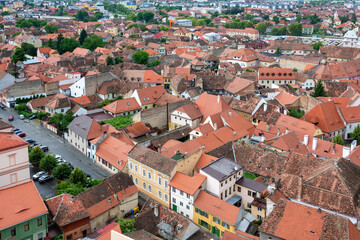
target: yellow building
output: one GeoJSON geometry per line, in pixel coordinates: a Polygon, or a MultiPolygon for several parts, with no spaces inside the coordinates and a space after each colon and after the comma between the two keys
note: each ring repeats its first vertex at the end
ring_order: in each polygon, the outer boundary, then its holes
{"type": "Polygon", "coordinates": [[[255,199],[251,204],[251,212],[252,214],[257,220],[261,220],[265,218],[266,216],[266,200],[264,199],[255,199]]]}
{"type": "Polygon", "coordinates": [[[193,222],[203,228],[220,237],[222,237],[225,231],[235,233],[236,227],[240,222],[242,218],[246,214],[250,214],[239,208],[204,191],[201,190],[194,203],[193,222]]]}
{"type": "Polygon", "coordinates": [[[128,153],[128,168],[129,174],[140,191],[155,200],[168,207],[170,202],[169,183],[173,176],[175,175],[178,162],[174,160],[147,148],[141,145],[137,145],[128,153]]]}
{"type": "Polygon", "coordinates": [[[105,32],[107,32],[111,34],[113,36],[118,36],[119,34],[118,27],[116,26],[112,27],[107,27],[105,30],[105,32]]]}

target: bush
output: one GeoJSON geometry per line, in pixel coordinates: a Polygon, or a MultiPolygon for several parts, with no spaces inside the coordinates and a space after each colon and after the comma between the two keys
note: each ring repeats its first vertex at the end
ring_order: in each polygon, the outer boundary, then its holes
{"type": "Polygon", "coordinates": [[[56,179],[63,180],[69,178],[72,172],[72,168],[67,164],[64,163],[56,167],[55,168],[53,174],[56,179]]]}
{"type": "Polygon", "coordinates": [[[253,180],[257,178],[258,177],[260,176],[257,174],[253,174],[248,172],[244,172],[243,176],[245,177],[253,180]]]}
{"type": "Polygon", "coordinates": [[[299,119],[306,114],[305,113],[303,110],[290,109],[289,112],[289,116],[291,116],[299,119]]]}
{"type": "Polygon", "coordinates": [[[125,219],[121,218],[117,220],[117,222],[120,226],[122,233],[125,233],[132,232],[136,231],[135,226],[135,219],[125,219]]]}
{"type": "Polygon", "coordinates": [[[67,181],[62,181],[62,182],[56,185],[56,194],[59,195],[65,193],[71,194],[71,195],[75,196],[82,192],[86,190],[87,189],[83,187],[82,184],[74,184],[67,181]]]}
{"type": "Polygon", "coordinates": [[[129,126],[132,122],[132,116],[135,114],[130,114],[130,115],[115,117],[115,118],[102,121],[102,124],[109,124],[118,129],[129,126]]]}

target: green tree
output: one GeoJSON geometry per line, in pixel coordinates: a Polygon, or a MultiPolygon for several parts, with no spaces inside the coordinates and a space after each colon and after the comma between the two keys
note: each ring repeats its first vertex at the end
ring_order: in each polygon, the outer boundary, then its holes
{"type": "MultiPolygon", "coordinates": [[[[57,37],[56,48],[59,52],[61,48],[60,47],[61,43],[64,38],[62,34],[60,33],[57,37]]],[[[59,53],[61,54],[60,51],[59,53]]]]}
{"type": "Polygon", "coordinates": [[[22,48],[26,55],[27,54],[31,56],[36,56],[37,54],[37,48],[35,48],[32,44],[26,43],[22,43],[21,46],[21,50],[22,48]]]}
{"type": "Polygon", "coordinates": [[[11,14],[7,11],[3,11],[2,13],[1,11],[1,16],[9,15],[11,14]]]}
{"type": "Polygon", "coordinates": [[[298,22],[300,22],[301,18],[301,16],[299,15],[297,15],[296,20],[298,22]]]}
{"type": "Polygon", "coordinates": [[[144,13],[143,11],[143,20],[148,23],[149,22],[154,19],[154,13],[149,11],[145,11],[144,13]]]}
{"type": "Polygon", "coordinates": [[[152,67],[159,65],[161,63],[160,60],[155,60],[153,61],[147,66],[152,67]]]}
{"type": "Polygon", "coordinates": [[[147,52],[141,50],[137,52],[132,55],[132,59],[138,64],[144,64],[144,65],[148,63],[149,55],[147,52]]]}
{"type": "Polygon", "coordinates": [[[296,36],[301,36],[302,34],[302,24],[300,23],[291,23],[289,26],[289,31],[291,35],[296,36]]]}
{"type": "Polygon", "coordinates": [[[99,20],[103,17],[103,13],[101,12],[96,12],[95,11],[94,16],[97,20],[99,20]]]}
{"type": "Polygon", "coordinates": [[[58,31],[58,27],[54,25],[46,25],[45,28],[46,33],[51,34],[56,33],[58,31]]]}
{"type": "Polygon", "coordinates": [[[11,57],[12,62],[15,64],[19,61],[25,61],[26,59],[24,50],[22,48],[16,47],[15,51],[13,55],[11,57]]]}
{"type": "Polygon", "coordinates": [[[124,61],[119,57],[115,57],[115,64],[121,63],[124,61]]]}
{"type": "Polygon", "coordinates": [[[121,218],[117,220],[118,225],[119,224],[123,234],[124,233],[132,232],[136,231],[135,226],[135,219],[125,219],[121,218]]]}
{"type": "Polygon", "coordinates": [[[314,50],[319,50],[321,46],[324,46],[322,42],[320,41],[316,42],[315,43],[310,46],[312,46],[314,50]]]}
{"type": "Polygon", "coordinates": [[[39,165],[41,160],[45,155],[44,151],[39,147],[36,147],[32,149],[29,154],[29,159],[30,163],[34,164],[35,165],[39,165]]]}
{"type": "Polygon", "coordinates": [[[304,114],[305,116],[305,112],[303,110],[289,109],[289,116],[290,116],[300,119],[304,114]]]}
{"type": "Polygon", "coordinates": [[[114,60],[111,56],[107,56],[106,60],[106,64],[109,65],[113,65],[114,64],[114,60]]]}
{"type": "Polygon", "coordinates": [[[258,24],[256,28],[256,30],[258,30],[260,34],[264,34],[265,33],[268,26],[266,23],[262,22],[258,24]]]}
{"type": "Polygon", "coordinates": [[[69,178],[71,174],[72,170],[72,168],[67,164],[64,163],[56,167],[55,168],[53,172],[54,177],[59,180],[63,180],[69,178]]]}
{"type": "Polygon", "coordinates": [[[277,47],[277,49],[275,53],[276,54],[282,54],[282,52],[280,48],[281,47],[277,47]]]}
{"type": "Polygon", "coordinates": [[[57,165],[57,161],[55,157],[53,155],[47,154],[40,160],[40,168],[41,168],[49,172],[50,171],[54,169],[57,165]]]}
{"type": "Polygon", "coordinates": [[[59,54],[62,54],[66,52],[73,52],[76,48],[80,46],[80,44],[76,39],[72,38],[64,38],[61,43],[60,45],[59,54]]]}
{"type": "Polygon", "coordinates": [[[55,113],[49,121],[50,124],[54,124],[58,130],[65,131],[67,131],[67,127],[71,122],[74,119],[72,111],[69,110],[65,115],[61,113],[55,113]]]}
{"type": "Polygon", "coordinates": [[[83,21],[85,22],[89,21],[89,16],[88,12],[84,11],[79,11],[78,13],[74,15],[75,19],[79,21],[83,21]]]}
{"type": "Polygon", "coordinates": [[[277,24],[279,23],[279,17],[278,16],[274,16],[272,20],[273,21],[277,24]]]}
{"type": "Polygon", "coordinates": [[[327,95],[324,89],[324,87],[321,80],[319,80],[315,87],[313,95],[312,93],[311,96],[316,97],[326,97],[327,95]]]}
{"type": "Polygon", "coordinates": [[[338,134],[334,137],[333,142],[334,143],[341,145],[344,145],[345,144],[343,138],[339,135],[341,134],[338,134]]]}
{"type": "Polygon", "coordinates": [[[67,181],[61,181],[61,183],[57,184],[56,187],[56,194],[59,195],[65,193],[67,193],[73,196],[75,196],[82,192],[86,190],[86,188],[84,188],[82,184],[74,184],[67,181]]]}
{"type": "Polygon", "coordinates": [[[84,172],[79,168],[77,167],[70,176],[69,179],[70,183],[77,184],[79,183],[84,184],[86,181],[86,176],[84,172]]]}
{"type": "Polygon", "coordinates": [[[87,37],[87,33],[85,29],[82,29],[82,30],[80,34],[79,41],[80,45],[83,45],[84,42],[87,37]]]}
{"type": "Polygon", "coordinates": [[[45,47],[49,47],[53,49],[57,49],[57,45],[56,42],[55,42],[50,38],[47,42],[45,46],[45,47]]]}
{"type": "Polygon", "coordinates": [[[98,47],[103,47],[105,43],[103,41],[101,38],[94,34],[89,37],[86,38],[82,46],[82,47],[90,50],[93,51],[98,47]]]}
{"type": "Polygon", "coordinates": [[[360,143],[360,124],[358,125],[354,128],[354,130],[351,134],[351,138],[355,139],[353,140],[357,140],[357,142],[358,146],[360,143]]]}
{"type": "Polygon", "coordinates": [[[265,21],[269,21],[269,15],[263,15],[262,17],[265,21]]]}
{"type": "Polygon", "coordinates": [[[279,29],[278,34],[279,35],[287,35],[287,27],[285,26],[283,26],[279,29]]]}
{"type": "Polygon", "coordinates": [[[273,27],[271,30],[271,35],[279,35],[279,28],[277,27],[273,27]]]}

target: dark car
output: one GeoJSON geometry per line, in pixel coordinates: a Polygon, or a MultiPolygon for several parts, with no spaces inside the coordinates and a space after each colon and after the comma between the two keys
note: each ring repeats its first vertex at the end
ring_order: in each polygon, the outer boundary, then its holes
{"type": "Polygon", "coordinates": [[[73,169],[74,169],[74,168],[71,163],[67,162],[63,162],[68,165],[73,169]]]}
{"type": "Polygon", "coordinates": [[[13,116],[9,116],[8,119],[9,121],[13,121],[14,119],[14,117],[13,116]]]}
{"type": "Polygon", "coordinates": [[[22,131],[18,129],[13,132],[16,134],[22,132],[22,131]]]}
{"type": "Polygon", "coordinates": [[[41,176],[38,181],[40,182],[38,183],[44,183],[53,179],[53,176],[48,174],[45,174],[41,176]]]}
{"type": "Polygon", "coordinates": [[[0,108],[3,109],[6,107],[2,104],[0,104],[0,108]]]}
{"type": "Polygon", "coordinates": [[[15,134],[18,135],[20,137],[25,137],[26,135],[27,134],[23,132],[19,132],[15,134]]]}
{"type": "Polygon", "coordinates": [[[31,144],[37,142],[33,139],[26,139],[25,141],[31,144]]]}
{"type": "Polygon", "coordinates": [[[47,174],[47,172],[45,171],[39,171],[41,172],[37,172],[37,173],[33,175],[33,180],[37,180],[38,179],[45,174],[47,174]]]}
{"type": "Polygon", "coordinates": [[[33,115],[29,117],[29,120],[32,120],[37,118],[37,115],[33,115]]]}
{"type": "Polygon", "coordinates": [[[50,149],[46,146],[41,145],[40,148],[45,152],[46,152],[50,149]]]}
{"type": "Polygon", "coordinates": [[[19,129],[14,127],[13,130],[14,132],[19,131],[19,129]]]}

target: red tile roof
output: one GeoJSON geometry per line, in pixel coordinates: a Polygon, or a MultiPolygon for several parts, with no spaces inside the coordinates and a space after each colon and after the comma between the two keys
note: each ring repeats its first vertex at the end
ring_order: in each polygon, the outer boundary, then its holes
{"type": "Polygon", "coordinates": [[[206,176],[199,174],[196,175],[191,177],[184,174],[180,172],[177,172],[171,180],[169,185],[186,193],[192,196],[196,193],[196,192],[201,186],[206,179],[206,176]]]}
{"type": "Polygon", "coordinates": [[[295,75],[292,69],[288,68],[281,68],[276,67],[272,68],[260,68],[259,71],[259,80],[273,80],[271,79],[278,80],[295,80],[295,75]]]}
{"type": "Polygon", "coordinates": [[[43,200],[38,191],[33,181],[29,181],[20,185],[1,190],[0,191],[0,197],[1,201],[0,208],[0,229],[5,229],[11,226],[15,225],[33,218],[38,217],[48,212],[43,200]]]}
{"type": "Polygon", "coordinates": [[[128,99],[124,99],[118,100],[103,107],[103,109],[108,111],[114,114],[116,114],[133,111],[136,110],[141,110],[141,106],[138,103],[135,98],[126,98],[128,99]]]}
{"type": "Polygon", "coordinates": [[[160,97],[162,95],[168,92],[161,86],[155,86],[157,87],[152,87],[140,89],[136,89],[137,93],[138,93],[141,104],[142,105],[151,104],[156,102],[160,97]]]}
{"type": "Polygon", "coordinates": [[[355,106],[357,107],[346,107],[340,108],[340,111],[342,115],[347,123],[351,123],[360,122],[360,106],[355,106]]]}
{"type": "Polygon", "coordinates": [[[133,138],[135,138],[147,134],[145,133],[150,133],[149,127],[148,129],[142,122],[138,122],[126,127],[125,130],[128,135],[133,138]]]}
{"type": "Polygon", "coordinates": [[[198,208],[218,218],[221,220],[226,222],[234,226],[236,223],[237,217],[239,213],[240,209],[237,207],[206,192],[201,190],[197,198],[194,203],[194,207],[198,208]]]}
{"type": "Polygon", "coordinates": [[[10,149],[28,145],[28,143],[23,140],[23,139],[12,133],[5,133],[1,132],[0,135],[0,151],[4,151],[10,149]]]}

